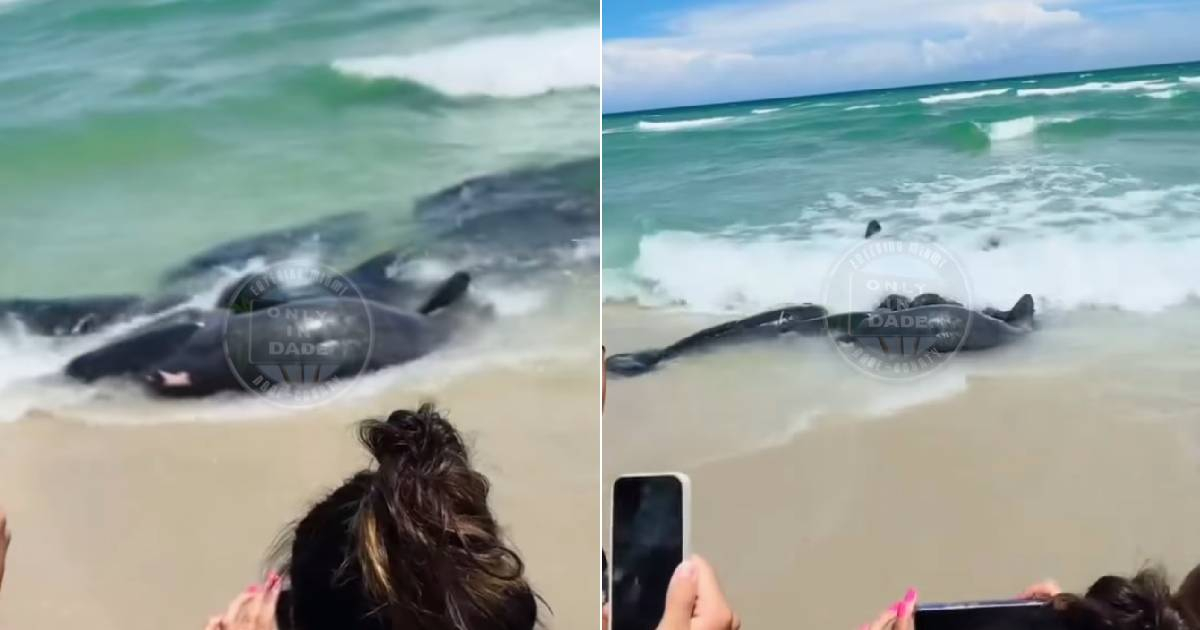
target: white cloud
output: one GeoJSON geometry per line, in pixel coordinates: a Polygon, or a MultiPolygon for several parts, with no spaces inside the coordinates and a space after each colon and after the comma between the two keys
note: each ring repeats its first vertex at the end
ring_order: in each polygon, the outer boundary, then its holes
{"type": "Polygon", "coordinates": [[[1148,28],[1174,30],[1180,42],[1185,35],[1168,20],[1124,30],[1086,18],[1086,3],[1069,0],[796,0],[785,2],[728,5],[699,9],[666,18],[664,35],[654,38],[605,40],[604,50],[605,110],[614,110],[767,97],[961,79],[997,74],[1047,71],[1046,62],[1074,65],[1102,64],[1121,52],[1154,60],[1170,44],[1148,28]]]}

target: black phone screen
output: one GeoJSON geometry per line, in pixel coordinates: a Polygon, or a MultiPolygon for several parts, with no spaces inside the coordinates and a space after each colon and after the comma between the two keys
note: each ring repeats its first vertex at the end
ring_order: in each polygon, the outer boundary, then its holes
{"type": "Polygon", "coordinates": [[[1066,630],[1051,606],[1042,602],[1020,601],[982,602],[925,606],[919,606],[914,614],[914,630],[1066,630]]]}
{"type": "Polygon", "coordinates": [[[654,630],[661,619],[668,585],[676,567],[683,561],[683,482],[673,476],[621,477],[615,482],[613,494],[611,619],[613,630],[654,630]]]}

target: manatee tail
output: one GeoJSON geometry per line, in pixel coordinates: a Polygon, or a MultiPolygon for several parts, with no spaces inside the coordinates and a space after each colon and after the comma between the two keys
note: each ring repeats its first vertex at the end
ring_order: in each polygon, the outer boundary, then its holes
{"type": "Polygon", "coordinates": [[[428,315],[453,303],[458,300],[465,294],[471,279],[468,273],[460,271],[455,273],[438,287],[427,301],[418,311],[423,315],[428,315]]]}
{"type": "Polygon", "coordinates": [[[625,376],[633,376],[642,374],[653,370],[664,357],[664,353],[659,350],[647,350],[638,352],[612,355],[605,360],[605,367],[608,372],[625,376]]]}
{"type": "Polygon", "coordinates": [[[1011,325],[1032,325],[1033,321],[1035,307],[1033,297],[1029,294],[1024,294],[1007,314],[1004,320],[1011,325]]]}

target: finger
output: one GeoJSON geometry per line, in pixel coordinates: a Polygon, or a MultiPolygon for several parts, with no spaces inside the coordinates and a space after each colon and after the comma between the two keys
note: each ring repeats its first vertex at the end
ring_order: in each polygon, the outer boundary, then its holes
{"type": "Polygon", "coordinates": [[[1044,580],[1028,587],[1019,595],[1020,599],[1046,600],[1061,594],[1061,587],[1053,580],[1044,580]]]}
{"type": "Polygon", "coordinates": [[[205,627],[205,630],[222,630],[224,626],[222,620],[219,616],[217,617],[211,617],[205,627]]]}
{"type": "Polygon", "coordinates": [[[736,613],[732,613],[732,622],[731,626],[732,630],[740,630],[741,626],[741,619],[736,613]]]}
{"type": "Polygon", "coordinates": [[[257,618],[263,602],[263,598],[265,594],[259,585],[254,585],[250,587],[251,591],[251,595],[245,602],[237,614],[236,621],[243,626],[250,629],[257,618]]]}
{"type": "Polygon", "coordinates": [[[274,630],[276,627],[275,621],[278,602],[282,586],[282,581],[280,577],[272,572],[271,576],[268,579],[268,584],[266,592],[256,620],[256,630],[274,630]]]}
{"type": "Polygon", "coordinates": [[[889,630],[895,622],[897,605],[894,605],[882,613],[872,622],[862,627],[860,630],[889,630]]]}
{"type": "Polygon", "coordinates": [[[914,613],[918,597],[917,591],[913,588],[909,588],[904,597],[898,605],[896,609],[896,621],[894,625],[894,630],[914,630],[914,613]]]}
{"type": "Polygon", "coordinates": [[[223,623],[227,625],[233,625],[236,621],[238,613],[253,594],[249,588],[237,596],[229,605],[222,619],[223,623]]]}
{"type": "Polygon", "coordinates": [[[608,630],[609,626],[610,614],[610,606],[607,604],[602,607],[602,630],[608,630]]]}
{"type": "Polygon", "coordinates": [[[700,556],[694,556],[690,559],[695,563],[696,569],[697,598],[696,603],[696,617],[724,621],[730,620],[733,615],[732,611],[724,595],[715,571],[711,565],[700,556]]]}
{"type": "Polygon", "coordinates": [[[677,568],[669,583],[662,621],[658,625],[659,630],[687,630],[690,625],[697,599],[697,568],[694,558],[683,561],[677,568]]]}

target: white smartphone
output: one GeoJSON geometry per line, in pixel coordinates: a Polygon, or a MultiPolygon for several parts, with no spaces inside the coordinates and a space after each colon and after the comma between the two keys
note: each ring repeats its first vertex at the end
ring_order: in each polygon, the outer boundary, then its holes
{"type": "Polygon", "coordinates": [[[677,566],[691,554],[691,486],[689,477],[680,473],[646,473],[620,476],[614,483],[612,495],[610,598],[611,607],[610,630],[655,630],[663,613],[667,588],[677,566]]]}

